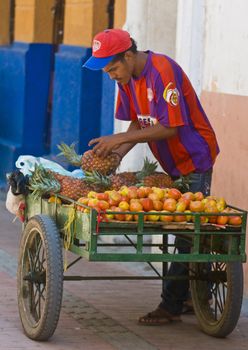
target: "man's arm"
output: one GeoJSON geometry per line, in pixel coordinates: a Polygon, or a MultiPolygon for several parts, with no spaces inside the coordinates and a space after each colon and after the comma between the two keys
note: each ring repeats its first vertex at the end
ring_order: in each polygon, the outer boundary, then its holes
{"type": "MultiPolygon", "coordinates": [[[[126,143],[122,144],[117,148],[113,151],[120,155],[121,159],[136,145],[136,141],[135,143],[126,143]]],[[[138,121],[137,120],[135,121],[131,121],[131,122],[126,132],[132,132],[130,131],[140,130],[140,126],[138,121]]]]}
{"type": "Polygon", "coordinates": [[[131,128],[130,128],[125,132],[109,136],[105,136],[91,140],[88,145],[96,144],[93,149],[99,156],[104,157],[111,153],[112,151],[116,151],[121,149],[125,155],[135,144],[166,139],[175,136],[177,132],[177,128],[171,128],[165,127],[159,123],[153,126],[142,129],[137,129],[137,124],[131,124],[131,128]]]}

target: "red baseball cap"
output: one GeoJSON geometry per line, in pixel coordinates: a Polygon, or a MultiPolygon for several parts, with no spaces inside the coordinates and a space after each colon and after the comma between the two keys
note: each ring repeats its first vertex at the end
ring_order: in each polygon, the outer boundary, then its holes
{"type": "Polygon", "coordinates": [[[85,67],[94,70],[99,70],[103,68],[113,59],[116,54],[123,52],[127,50],[132,46],[132,42],[130,36],[128,32],[121,29],[107,29],[99,33],[94,37],[92,47],[92,56],[84,63],[83,67],[85,67]]]}

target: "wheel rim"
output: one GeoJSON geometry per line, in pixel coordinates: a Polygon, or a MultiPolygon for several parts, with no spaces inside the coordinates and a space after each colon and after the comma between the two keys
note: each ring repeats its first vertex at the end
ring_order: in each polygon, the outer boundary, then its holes
{"type": "Polygon", "coordinates": [[[195,280],[192,282],[194,287],[194,291],[197,297],[195,301],[197,303],[200,305],[200,309],[201,317],[210,325],[216,326],[222,320],[226,305],[228,297],[229,290],[228,285],[228,265],[223,262],[216,262],[209,264],[196,264],[193,273],[195,280]]]}
{"type": "Polygon", "coordinates": [[[21,298],[27,319],[31,326],[32,327],[36,327],[39,323],[43,315],[46,303],[46,278],[47,262],[45,246],[40,233],[37,228],[33,228],[30,232],[25,243],[24,253],[22,258],[21,275],[21,298]]]}

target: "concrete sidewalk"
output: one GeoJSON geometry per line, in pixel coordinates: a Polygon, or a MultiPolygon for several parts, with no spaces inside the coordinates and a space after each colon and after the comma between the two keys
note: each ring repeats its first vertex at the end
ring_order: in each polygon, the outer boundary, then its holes
{"type": "MultiPolygon", "coordinates": [[[[0,200],[0,276],[1,280],[0,289],[0,349],[57,349],[62,350],[69,349],[106,350],[110,349],[131,350],[177,349],[182,350],[197,348],[204,350],[214,349],[237,350],[248,349],[248,303],[246,298],[244,301],[242,315],[234,332],[227,339],[218,339],[207,336],[199,331],[196,320],[194,316],[184,316],[182,324],[174,324],[158,327],[145,327],[137,324],[138,317],[152,310],[159,302],[161,290],[161,281],[98,281],[64,282],[63,303],[59,322],[55,333],[49,342],[34,342],[27,338],[23,333],[18,314],[16,292],[16,277],[17,261],[21,231],[21,226],[19,222],[12,223],[13,217],[5,209],[4,202],[0,200]]],[[[70,274],[99,275],[125,275],[144,274],[148,273],[146,265],[142,264],[108,263],[95,263],[84,261],[80,261],[70,269],[70,274]]]]}

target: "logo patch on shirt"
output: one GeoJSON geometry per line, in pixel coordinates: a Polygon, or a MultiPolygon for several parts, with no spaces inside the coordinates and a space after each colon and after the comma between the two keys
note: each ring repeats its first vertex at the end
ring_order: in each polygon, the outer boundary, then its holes
{"type": "Polygon", "coordinates": [[[152,117],[148,115],[137,115],[139,123],[141,127],[141,128],[145,128],[157,124],[157,119],[154,117],[152,117]]]}
{"type": "Polygon", "coordinates": [[[97,40],[94,40],[93,43],[93,47],[92,48],[93,52],[95,52],[99,50],[101,46],[101,42],[97,40]]]}
{"type": "Polygon", "coordinates": [[[173,84],[171,81],[165,88],[164,93],[163,91],[163,96],[164,100],[172,106],[177,106],[179,102],[179,96],[180,96],[179,92],[177,88],[170,88],[174,85],[173,84]]]}
{"type": "Polygon", "coordinates": [[[154,97],[154,96],[153,92],[151,88],[147,88],[147,97],[150,103],[153,99],[154,97]]]}

